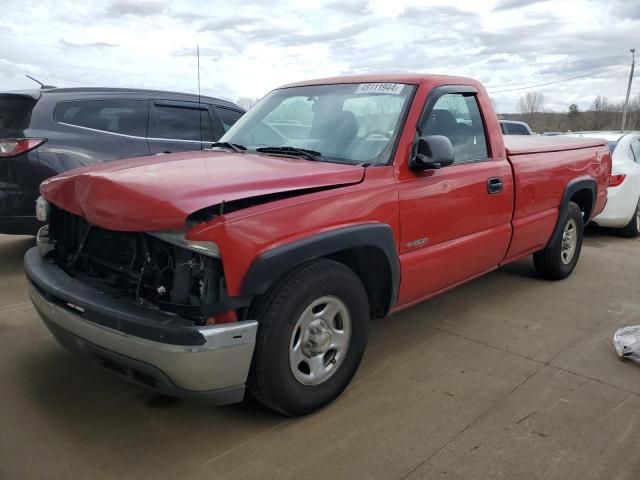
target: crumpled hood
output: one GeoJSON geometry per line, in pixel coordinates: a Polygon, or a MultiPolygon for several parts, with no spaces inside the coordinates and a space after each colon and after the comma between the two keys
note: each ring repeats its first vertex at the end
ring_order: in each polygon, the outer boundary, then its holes
{"type": "Polygon", "coordinates": [[[43,182],[40,188],[42,195],[54,205],[83,217],[91,224],[107,229],[123,231],[157,231],[183,228],[188,215],[203,208],[234,200],[281,192],[358,183],[363,179],[365,169],[360,166],[311,161],[295,158],[244,153],[210,152],[199,151],[146,157],[109,162],[64,173],[43,182]]]}

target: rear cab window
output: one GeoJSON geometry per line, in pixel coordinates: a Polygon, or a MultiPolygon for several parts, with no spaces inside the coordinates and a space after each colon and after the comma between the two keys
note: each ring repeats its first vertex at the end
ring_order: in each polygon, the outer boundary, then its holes
{"type": "Polygon", "coordinates": [[[530,133],[527,128],[523,125],[515,123],[511,123],[507,125],[508,133],[512,135],[530,135],[530,133]]]}
{"type": "Polygon", "coordinates": [[[153,107],[150,118],[148,138],[159,139],[194,141],[214,141],[215,139],[211,119],[206,106],[198,107],[196,103],[193,106],[176,102],[161,102],[157,101],[153,107]]]}
{"type": "Polygon", "coordinates": [[[110,99],[108,100],[82,100],[66,101],[58,103],[54,111],[54,120],[60,123],[113,133],[139,137],[145,137],[147,128],[148,110],[148,100],[110,99]]]}

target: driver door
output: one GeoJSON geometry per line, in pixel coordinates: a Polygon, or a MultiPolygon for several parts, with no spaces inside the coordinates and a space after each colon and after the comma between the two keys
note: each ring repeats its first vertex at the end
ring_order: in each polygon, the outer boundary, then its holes
{"type": "Polygon", "coordinates": [[[510,166],[504,156],[492,153],[475,88],[459,87],[437,87],[428,98],[420,129],[423,135],[445,135],[454,147],[455,160],[452,165],[438,169],[416,172],[408,169],[401,171],[398,185],[401,226],[400,256],[402,272],[399,304],[411,304],[497,267],[506,254],[511,236],[511,220],[513,201],[513,186],[510,166]]]}

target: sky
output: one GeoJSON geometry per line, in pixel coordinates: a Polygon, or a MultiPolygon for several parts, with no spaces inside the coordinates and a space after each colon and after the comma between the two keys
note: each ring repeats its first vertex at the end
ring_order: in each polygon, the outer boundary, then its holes
{"type": "MultiPolygon", "coordinates": [[[[546,110],[566,111],[572,102],[587,110],[596,95],[606,95],[611,102],[622,102],[625,97],[631,62],[630,48],[640,48],[640,0],[445,0],[266,0],[250,2],[242,0],[210,1],[128,0],[84,1],[4,0],[0,21],[0,90],[32,88],[35,84],[23,76],[28,73],[43,82],[61,87],[100,86],[162,89],[197,93],[196,45],[200,46],[201,93],[231,100],[241,97],[261,97],[273,88],[294,81],[340,75],[393,72],[412,72],[469,76],[484,82],[500,113],[516,112],[518,99],[529,90],[500,91],[561,80],[621,66],[627,66],[591,77],[533,89],[544,94],[546,110]]],[[[636,79],[631,95],[640,95],[640,80],[636,79]]]]}

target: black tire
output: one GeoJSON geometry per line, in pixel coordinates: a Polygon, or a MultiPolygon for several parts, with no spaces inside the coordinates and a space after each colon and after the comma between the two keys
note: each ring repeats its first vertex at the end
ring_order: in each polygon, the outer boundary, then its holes
{"type": "Polygon", "coordinates": [[[256,399],[269,408],[288,416],[304,415],[319,409],[334,400],[348,385],[360,364],[367,342],[370,321],[368,296],[360,279],[351,269],[340,263],[326,259],[318,259],[296,268],[276,283],[257,303],[248,314],[259,321],[259,326],[254,354],[248,380],[248,390],[256,399]],[[337,297],[347,308],[351,323],[351,333],[344,357],[329,378],[317,385],[305,385],[295,377],[289,362],[290,347],[297,322],[305,310],[315,301],[326,296],[337,297]]]}
{"type": "Polygon", "coordinates": [[[579,206],[573,202],[569,202],[568,207],[560,213],[559,224],[561,227],[561,232],[565,232],[572,221],[575,230],[576,240],[575,248],[571,257],[563,260],[563,240],[564,234],[559,235],[556,241],[543,250],[536,252],[533,256],[535,268],[539,275],[552,280],[559,280],[568,277],[574,269],[578,261],[580,255],[583,239],[584,228],[583,221],[583,214],[579,206]]]}
{"type": "Polygon", "coordinates": [[[625,237],[630,238],[635,238],[640,236],[640,200],[639,198],[634,214],[628,224],[624,227],[618,230],[619,234],[625,237]]]}

